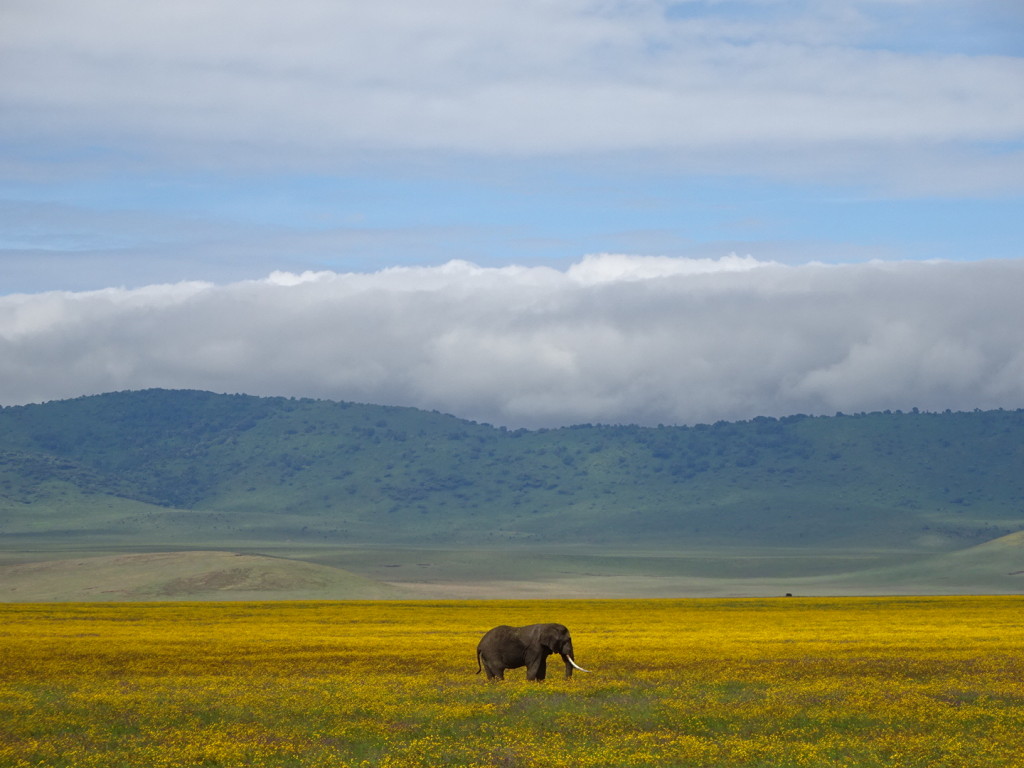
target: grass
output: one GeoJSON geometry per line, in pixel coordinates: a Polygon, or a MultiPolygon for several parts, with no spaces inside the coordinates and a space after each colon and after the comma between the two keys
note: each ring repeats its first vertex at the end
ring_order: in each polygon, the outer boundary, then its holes
{"type": "Polygon", "coordinates": [[[1017,597],[967,598],[453,602],[65,604],[0,606],[0,766],[533,766],[713,766],[750,768],[772,766],[1016,767],[1024,724],[1024,638],[1018,630],[1024,599],[1017,597]],[[488,683],[475,672],[474,647],[484,631],[495,624],[558,620],[572,629],[579,661],[594,673],[529,685],[519,669],[503,684],[488,683]]]}
{"type": "Polygon", "coordinates": [[[535,598],[745,597],[910,594],[1019,594],[1024,584],[1024,533],[1016,533],[959,552],[926,554],[902,550],[804,550],[797,548],[726,547],[665,551],[556,546],[483,549],[365,547],[345,549],[284,541],[273,547],[255,541],[231,551],[212,551],[199,546],[176,548],[153,546],[139,553],[114,547],[70,550],[37,548],[0,554],[0,601],[215,600],[464,599],[535,598]]]}
{"type": "Polygon", "coordinates": [[[213,551],[193,551],[82,557],[0,566],[0,601],[37,602],[45,601],[204,600],[259,600],[271,596],[275,599],[308,599],[309,595],[370,599],[386,599],[402,596],[398,590],[344,570],[289,559],[213,551]]]}

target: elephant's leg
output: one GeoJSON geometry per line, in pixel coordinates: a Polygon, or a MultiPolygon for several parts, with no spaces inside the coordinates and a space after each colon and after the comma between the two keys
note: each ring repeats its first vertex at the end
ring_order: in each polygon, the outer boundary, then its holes
{"type": "Polygon", "coordinates": [[[527,680],[536,681],[541,681],[545,679],[546,675],[546,655],[541,654],[529,662],[527,670],[527,680]]]}
{"type": "Polygon", "coordinates": [[[486,672],[488,680],[502,680],[504,677],[504,668],[498,663],[488,659],[484,659],[484,668],[486,672]]]}

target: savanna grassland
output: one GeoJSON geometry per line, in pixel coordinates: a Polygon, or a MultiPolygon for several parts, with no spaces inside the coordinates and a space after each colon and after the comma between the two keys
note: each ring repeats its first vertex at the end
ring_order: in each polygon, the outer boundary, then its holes
{"type": "Polygon", "coordinates": [[[1024,742],[1024,597],[957,597],[728,600],[30,604],[0,605],[0,766],[586,766],[1019,766],[1024,742]],[[594,671],[564,680],[555,656],[546,683],[526,683],[523,669],[509,672],[505,683],[489,683],[475,673],[474,647],[485,630],[499,623],[521,624],[552,620],[571,627],[580,664],[594,671]]]}

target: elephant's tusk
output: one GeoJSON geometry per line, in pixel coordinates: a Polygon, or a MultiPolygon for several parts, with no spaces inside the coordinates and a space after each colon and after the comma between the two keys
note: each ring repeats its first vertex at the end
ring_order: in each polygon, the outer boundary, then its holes
{"type": "Polygon", "coordinates": [[[588,673],[591,671],[585,669],[581,667],[575,662],[571,656],[566,656],[567,659],[572,666],[579,671],[588,673]]]}

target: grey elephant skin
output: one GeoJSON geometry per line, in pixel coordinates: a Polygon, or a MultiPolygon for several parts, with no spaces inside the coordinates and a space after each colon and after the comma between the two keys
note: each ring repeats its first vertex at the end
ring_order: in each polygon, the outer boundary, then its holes
{"type": "Polygon", "coordinates": [[[570,679],[574,668],[584,672],[589,672],[576,664],[571,636],[568,629],[564,625],[553,623],[544,623],[518,627],[502,625],[489,630],[483,637],[477,647],[478,675],[482,668],[486,672],[488,680],[504,680],[504,670],[522,667],[527,667],[527,681],[543,681],[546,676],[547,656],[558,653],[565,664],[565,677],[570,679]]]}

